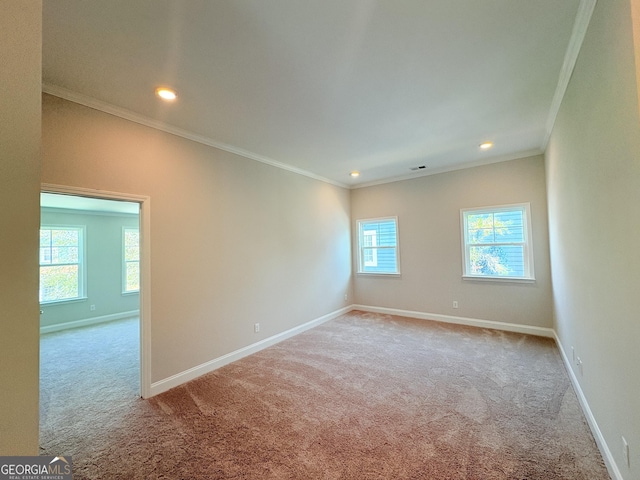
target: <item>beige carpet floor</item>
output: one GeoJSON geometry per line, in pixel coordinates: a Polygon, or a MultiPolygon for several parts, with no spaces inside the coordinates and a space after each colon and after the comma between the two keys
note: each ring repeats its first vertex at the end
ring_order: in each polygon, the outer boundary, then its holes
{"type": "Polygon", "coordinates": [[[149,400],[138,399],[138,321],[122,321],[90,328],[46,335],[42,337],[41,370],[41,453],[52,455],[73,455],[74,479],[479,479],[599,480],[609,478],[553,341],[538,337],[360,312],[352,312],[149,400]]]}

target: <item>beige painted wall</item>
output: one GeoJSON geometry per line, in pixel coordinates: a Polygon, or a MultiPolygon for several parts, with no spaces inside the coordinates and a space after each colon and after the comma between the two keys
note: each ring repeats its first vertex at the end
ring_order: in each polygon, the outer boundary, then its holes
{"type": "Polygon", "coordinates": [[[639,107],[640,109],[640,0],[630,0],[631,4],[632,18],[633,25],[634,47],[635,51],[636,73],[636,78],[637,90],[639,107]]]}
{"type": "Polygon", "coordinates": [[[542,327],[551,327],[552,313],[547,228],[546,194],[543,156],[536,156],[517,160],[353,190],[352,195],[352,211],[353,229],[357,219],[390,216],[398,216],[401,269],[401,276],[392,278],[363,275],[354,276],[355,299],[358,304],[542,327]],[[530,202],[531,208],[536,280],[534,284],[462,280],[460,208],[530,202]],[[459,301],[459,309],[452,309],[453,300],[459,301]]]}
{"type": "Polygon", "coordinates": [[[0,206],[0,260],[3,266],[0,278],[0,455],[36,455],[38,451],[39,318],[38,295],[38,250],[40,162],[41,16],[42,5],[40,1],[24,0],[10,0],[2,3],[0,18],[0,86],[0,206]]]}
{"type": "Polygon", "coordinates": [[[564,349],[570,355],[572,345],[583,362],[583,375],[576,374],[600,429],[624,479],[640,479],[640,377],[637,372],[640,364],[640,309],[637,299],[640,283],[640,250],[637,245],[640,234],[640,125],[629,0],[609,0],[597,3],[574,73],[560,110],[546,154],[551,251],[555,307],[555,326],[564,349]],[[630,442],[631,468],[627,468],[622,453],[622,434],[630,442]]]}
{"type": "Polygon", "coordinates": [[[43,95],[43,182],[149,196],[151,208],[151,381],[156,382],[346,306],[351,298],[349,191],[143,126],[54,97],[43,95]],[[255,335],[252,328],[257,321],[261,324],[261,332],[255,335]]]}

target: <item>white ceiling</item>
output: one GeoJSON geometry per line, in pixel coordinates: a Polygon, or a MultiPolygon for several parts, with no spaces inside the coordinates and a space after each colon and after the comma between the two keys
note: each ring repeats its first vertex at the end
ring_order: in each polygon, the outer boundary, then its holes
{"type": "Polygon", "coordinates": [[[43,27],[43,87],[44,91],[259,160],[347,186],[357,186],[521,157],[543,151],[561,99],[595,0],[109,0],[45,0],[43,27]],[[166,105],[154,96],[154,88],[162,84],[176,88],[178,101],[166,105]],[[477,146],[486,139],[496,143],[491,151],[481,151],[477,146]],[[362,173],[356,181],[348,175],[353,169],[362,173]],[[427,166],[415,174],[409,169],[421,165],[427,166]]]}

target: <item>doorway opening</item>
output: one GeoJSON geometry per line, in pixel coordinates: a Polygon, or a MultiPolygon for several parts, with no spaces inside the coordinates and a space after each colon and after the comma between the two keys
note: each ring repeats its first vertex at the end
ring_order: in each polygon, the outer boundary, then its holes
{"type": "Polygon", "coordinates": [[[128,403],[150,396],[149,351],[149,197],[43,184],[41,196],[40,261],[40,322],[41,336],[40,423],[41,453],[47,449],[48,437],[57,435],[64,424],[92,422],[92,409],[126,408],[128,403]]]}

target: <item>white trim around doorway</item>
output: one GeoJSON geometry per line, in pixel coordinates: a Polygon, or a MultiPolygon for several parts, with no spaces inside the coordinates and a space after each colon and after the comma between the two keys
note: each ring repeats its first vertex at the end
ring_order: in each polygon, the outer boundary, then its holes
{"type": "Polygon", "coordinates": [[[45,183],[41,183],[41,193],[49,193],[87,197],[109,200],[134,202],[140,204],[140,221],[141,251],[140,255],[141,265],[140,313],[140,394],[142,398],[149,398],[151,394],[151,299],[150,295],[151,289],[150,248],[150,197],[148,196],[60,185],[45,183]]]}

